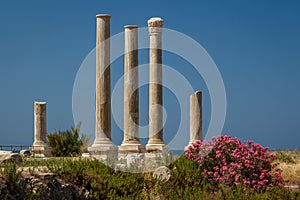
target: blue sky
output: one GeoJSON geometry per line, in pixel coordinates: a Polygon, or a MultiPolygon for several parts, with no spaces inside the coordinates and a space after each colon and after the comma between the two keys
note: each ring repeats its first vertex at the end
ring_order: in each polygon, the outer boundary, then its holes
{"type": "MultiPolygon", "coordinates": [[[[135,24],[143,28],[150,17],[157,16],[164,18],[166,27],[186,34],[202,45],[214,60],[223,78],[227,96],[227,115],[223,133],[238,137],[243,140],[248,139],[272,148],[284,148],[295,149],[300,147],[300,105],[299,80],[300,70],[300,3],[296,1],[278,1],[274,0],[258,1],[172,1],[172,5],[166,1],[103,1],[97,0],[81,1],[53,1],[48,0],[40,1],[35,0],[21,1],[0,1],[0,89],[1,93],[0,104],[0,144],[17,144],[30,145],[33,141],[33,101],[47,101],[47,129],[49,133],[59,129],[65,129],[74,126],[72,114],[72,90],[77,71],[85,57],[95,46],[95,14],[106,13],[111,14],[111,35],[121,32],[125,24],[135,24]]],[[[188,78],[195,89],[201,89],[204,93],[204,130],[207,129],[210,115],[210,105],[206,87],[200,77],[195,77],[188,63],[180,58],[166,52],[164,56],[164,63],[177,69],[188,78]]],[[[167,111],[175,113],[167,122],[165,129],[166,135],[170,135],[177,128],[179,109],[176,100],[172,100],[172,94],[166,90],[164,95],[167,111]]],[[[112,66],[112,84],[123,74],[123,62],[120,58],[112,66]]],[[[142,87],[141,92],[141,118],[146,120],[147,108],[147,87],[142,87]]],[[[148,52],[144,50],[139,53],[140,64],[148,62],[148,52]]],[[[113,126],[113,133],[121,131],[113,126]]]]}

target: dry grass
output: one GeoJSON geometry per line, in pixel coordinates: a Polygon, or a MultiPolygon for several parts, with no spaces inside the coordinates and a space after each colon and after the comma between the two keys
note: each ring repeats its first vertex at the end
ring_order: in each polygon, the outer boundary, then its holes
{"type": "Polygon", "coordinates": [[[300,162],[298,159],[295,164],[293,163],[283,163],[285,162],[280,163],[278,167],[283,170],[282,174],[287,185],[300,185],[300,162]]]}
{"type": "Polygon", "coordinates": [[[285,162],[281,160],[280,159],[280,164],[277,166],[284,171],[282,173],[284,179],[286,183],[286,185],[300,185],[300,151],[279,151],[287,157],[293,158],[291,159],[294,160],[294,164],[293,162],[285,162]]]}

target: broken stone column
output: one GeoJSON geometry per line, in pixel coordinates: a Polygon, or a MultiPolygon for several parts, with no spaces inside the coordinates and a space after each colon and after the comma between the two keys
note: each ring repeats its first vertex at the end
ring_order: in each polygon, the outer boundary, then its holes
{"type": "Polygon", "coordinates": [[[46,102],[34,102],[34,142],[32,146],[31,147],[31,151],[35,154],[42,156],[51,156],[51,147],[48,146],[47,141],[46,119],[46,102]]]}
{"type": "Polygon", "coordinates": [[[125,153],[133,152],[131,153],[143,152],[145,148],[140,144],[139,137],[139,103],[138,80],[138,26],[132,25],[127,25],[129,26],[124,26],[125,30],[124,68],[124,139],[122,143],[119,147],[119,158],[121,153],[125,153]]]}
{"type": "Polygon", "coordinates": [[[96,117],[95,138],[94,142],[88,150],[94,155],[105,155],[109,154],[111,150],[115,147],[112,142],[111,137],[111,106],[110,83],[110,20],[111,16],[106,14],[96,15],[97,24],[96,29],[96,117]]]}
{"type": "Polygon", "coordinates": [[[146,146],[146,150],[149,152],[154,151],[162,151],[165,146],[163,139],[163,124],[162,91],[162,34],[163,20],[160,18],[152,18],[148,20],[148,28],[150,36],[150,76],[149,99],[149,140],[146,146]]]}
{"type": "Polygon", "coordinates": [[[189,145],[193,143],[198,140],[202,140],[202,92],[200,91],[198,91],[196,92],[190,96],[190,138],[189,145]]]}

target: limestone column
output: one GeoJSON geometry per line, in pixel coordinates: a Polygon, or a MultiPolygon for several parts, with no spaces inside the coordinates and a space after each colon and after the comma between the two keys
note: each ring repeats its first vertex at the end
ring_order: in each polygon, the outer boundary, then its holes
{"type": "Polygon", "coordinates": [[[107,151],[113,146],[111,138],[111,106],[110,83],[110,24],[110,20],[111,16],[106,14],[101,14],[96,16],[96,71],[96,116],[95,139],[93,145],[88,149],[93,152],[101,151],[107,151]]]}
{"type": "Polygon", "coordinates": [[[46,119],[46,102],[34,102],[34,142],[32,146],[31,147],[31,151],[37,156],[43,156],[41,157],[47,156],[51,156],[51,147],[48,146],[47,142],[47,138],[46,119]]]}
{"type": "Polygon", "coordinates": [[[144,150],[144,147],[140,144],[139,137],[139,102],[138,79],[138,26],[132,25],[127,25],[129,26],[124,26],[125,30],[124,63],[124,139],[121,146],[119,147],[119,151],[130,152],[140,152],[144,150]]]}
{"type": "Polygon", "coordinates": [[[198,140],[202,140],[202,93],[201,91],[197,91],[197,92],[191,95],[190,98],[190,140],[189,144],[190,144],[198,140]]]}
{"type": "Polygon", "coordinates": [[[148,20],[148,28],[150,36],[150,76],[149,99],[149,140],[146,146],[146,151],[152,151],[163,150],[164,145],[163,136],[163,126],[162,93],[162,35],[163,20],[160,18],[152,18],[148,20]]]}
{"type": "Polygon", "coordinates": [[[46,127],[46,102],[34,102],[34,141],[33,145],[36,146],[45,146],[47,145],[47,141],[46,134],[47,134],[46,127]]]}

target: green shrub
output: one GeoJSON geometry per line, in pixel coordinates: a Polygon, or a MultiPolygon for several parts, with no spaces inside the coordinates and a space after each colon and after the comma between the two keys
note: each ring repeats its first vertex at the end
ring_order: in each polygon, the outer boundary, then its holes
{"type": "Polygon", "coordinates": [[[140,174],[134,174],[123,172],[117,172],[113,169],[96,160],[81,159],[77,161],[72,161],[74,160],[66,158],[61,160],[58,162],[52,162],[47,164],[50,171],[57,173],[65,179],[66,181],[74,183],[78,186],[84,186],[90,193],[90,198],[95,199],[111,199],[127,197],[136,197],[142,192],[143,186],[143,176],[140,174]]]}
{"type": "MultiPolygon", "coordinates": [[[[56,173],[58,177],[62,179],[67,183],[74,184],[80,188],[83,187],[89,190],[89,199],[182,199],[246,199],[258,200],[277,199],[299,199],[299,192],[292,192],[285,188],[272,188],[268,191],[260,192],[239,186],[234,187],[230,187],[226,185],[220,185],[216,191],[211,183],[205,180],[197,163],[189,160],[184,156],[181,157],[168,166],[173,172],[169,181],[161,181],[152,178],[152,172],[142,173],[128,173],[115,170],[96,160],[81,159],[77,160],[70,158],[31,159],[26,160],[21,166],[47,166],[50,172],[56,173]]],[[[0,180],[9,183],[11,189],[9,194],[0,192],[0,199],[4,199],[12,194],[19,193],[18,199],[37,199],[40,194],[33,194],[32,191],[25,191],[25,188],[20,187],[22,178],[17,170],[18,166],[14,164],[2,164],[3,169],[1,173],[0,180]]]]}
{"type": "Polygon", "coordinates": [[[52,148],[52,152],[51,152],[53,156],[62,157],[71,156],[75,156],[80,155],[83,144],[82,140],[79,137],[80,125],[78,125],[77,128],[71,128],[71,130],[67,130],[63,131],[58,130],[57,132],[50,134],[48,134],[48,142],[49,144],[52,148]]]}
{"type": "Polygon", "coordinates": [[[4,164],[3,176],[7,183],[8,187],[10,191],[19,191],[20,189],[20,182],[21,172],[16,170],[18,169],[17,168],[15,163],[9,163],[5,165],[4,164]]]}
{"type": "Polygon", "coordinates": [[[275,152],[276,155],[278,160],[281,162],[290,163],[295,164],[296,162],[294,157],[289,154],[285,152],[279,151],[275,152]]]}

